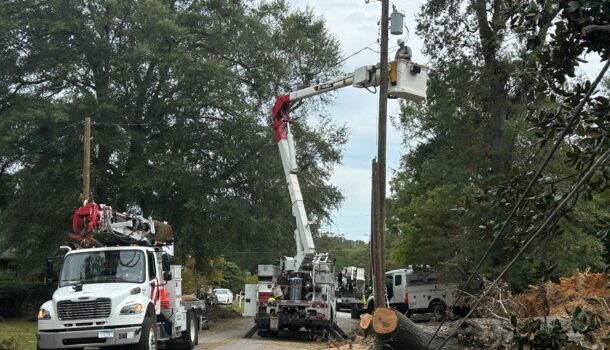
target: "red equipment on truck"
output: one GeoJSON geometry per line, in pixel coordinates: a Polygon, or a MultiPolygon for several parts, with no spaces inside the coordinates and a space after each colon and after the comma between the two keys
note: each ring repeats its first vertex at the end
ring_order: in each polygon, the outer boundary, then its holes
{"type": "Polygon", "coordinates": [[[73,249],[67,247],[58,287],[52,299],[41,306],[38,316],[38,349],[100,348],[131,345],[140,350],[156,350],[159,343],[165,343],[168,350],[174,346],[191,349],[198,343],[198,332],[207,322],[203,314],[206,302],[197,300],[182,301],[181,265],[170,265],[169,257],[173,255],[173,231],[168,224],[143,217],[138,206],[131,206],[127,213],[118,212],[108,206],[90,201],[74,212],[73,220],[73,233],[70,237],[79,241],[77,245],[93,248],[73,249]]]}

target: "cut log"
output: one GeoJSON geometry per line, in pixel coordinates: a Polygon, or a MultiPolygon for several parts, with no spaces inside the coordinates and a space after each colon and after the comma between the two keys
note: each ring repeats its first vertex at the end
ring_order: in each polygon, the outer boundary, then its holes
{"type": "MultiPolygon", "coordinates": [[[[404,315],[394,310],[386,308],[379,307],[374,312],[372,323],[372,328],[376,335],[379,342],[389,346],[396,350],[402,349],[409,350],[425,350],[428,343],[433,336],[421,328],[404,315]]],[[[433,340],[428,349],[437,349],[446,337],[439,333],[433,340]]],[[[450,339],[443,347],[444,350],[460,349],[455,339],[450,339]]]]}
{"type": "Polygon", "coordinates": [[[373,316],[367,313],[361,315],[359,325],[362,330],[363,334],[363,335],[366,339],[371,332],[371,328],[373,318],[373,316]]]}

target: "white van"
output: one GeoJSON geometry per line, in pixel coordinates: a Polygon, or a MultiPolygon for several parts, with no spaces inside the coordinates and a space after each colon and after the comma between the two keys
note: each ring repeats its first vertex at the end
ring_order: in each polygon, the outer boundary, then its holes
{"type": "MultiPolygon", "coordinates": [[[[386,272],[386,296],[389,306],[409,316],[413,313],[424,313],[428,312],[433,313],[436,318],[440,320],[445,316],[448,304],[452,306],[455,301],[456,289],[454,285],[442,284],[438,282],[437,274],[426,268],[413,270],[412,265],[405,269],[397,269],[386,272]]],[[[371,314],[375,307],[373,294],[367,299],[367,309],[371,314]]]]}

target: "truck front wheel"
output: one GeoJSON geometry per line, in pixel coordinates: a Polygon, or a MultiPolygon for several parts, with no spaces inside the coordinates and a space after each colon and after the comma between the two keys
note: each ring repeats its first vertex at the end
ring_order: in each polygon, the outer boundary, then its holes
{"type": "Polygon", "coordinates": [[[367,306],[367,310],[370,315],[373,315],[375,308],[375,306],[374,301],[371,301],[367,306]]]}
{"type": "Polygon", "coordinates": [[[135,348],[137,350],[157,350],[158,348],[157,335],[156,330],[156,326],[152,318],[146,316],[142,325],[142,332],[138,343],[135,348]]]}
{"type": "Polygon", "coordinates": [[[350,313],[351,320],[352,319],[358,319],[360,315],[360,311],[357,304],[351,304],[350,313]]]}

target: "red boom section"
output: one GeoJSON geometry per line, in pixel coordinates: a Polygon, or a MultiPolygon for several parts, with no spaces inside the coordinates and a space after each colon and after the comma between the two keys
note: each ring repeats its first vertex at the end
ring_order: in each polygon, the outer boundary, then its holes
{"type": "Polygon", "coordinates": [[[90,202],[81,207],[74,212],[73,217],[72,227],[74,234],[69,234],[70,238],[75,239],[84,239],[88,241],[93,237],[93,231],[97,228],[99,219],[100,218],[99,207],[95,202],[90,202]]]}
{"type": "Polygon", "coordinates": [[[273,128],[276,133],[276,142],[287,138],[286,129],[286,123],[290,121],[288,114],[288,110],[290,103],[290,94],[286,94],[277,97],[274,105],[272,109],[272,116],[273,128]]]}

